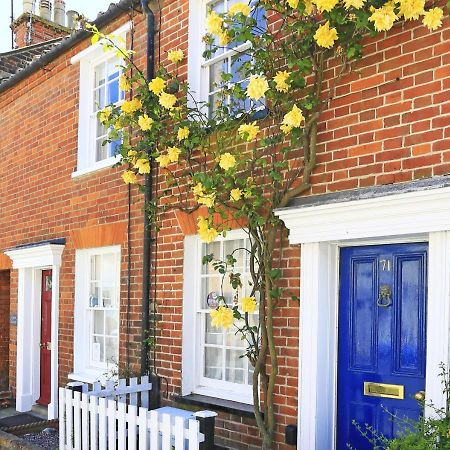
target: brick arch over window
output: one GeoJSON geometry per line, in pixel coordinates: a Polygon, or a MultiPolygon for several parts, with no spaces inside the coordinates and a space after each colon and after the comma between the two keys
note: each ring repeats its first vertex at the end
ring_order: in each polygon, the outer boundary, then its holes
{"type": "Polygon", "coordinates": [[[101,247],[116,245],[120,245],[126,240],[126,230],[127,226],[126,222],[118,222],[120,223],[107,224],[88,227],[72,231],[70,234],[70,240],[74,249],[79,249],[101,247]]]}

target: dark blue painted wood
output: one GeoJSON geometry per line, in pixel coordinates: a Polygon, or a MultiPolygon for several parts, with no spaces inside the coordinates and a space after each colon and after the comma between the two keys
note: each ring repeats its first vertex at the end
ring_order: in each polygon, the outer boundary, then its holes
{"type": "Polygon", "coordinates": [[[427,243],[422,243],[351,247],[340,249],[340,290],[339,313],[337,450],[347,449],[349,444],[356,450],[372,449],[371,445],[361,435],[352,424],[353,420],[373,427],[389,438],[398,434],[399,425],[390,414],[402,417],[419,418],[420,408],[413,395],[425,389],[425,367],[427,264],[427,243]],[[365,381],[405,385],[405,400],[364,396],[363,386],[365,381]],[[389,285],[392,290],[392,304],[387,307],[377,306],[381,285],[389,285]]]}

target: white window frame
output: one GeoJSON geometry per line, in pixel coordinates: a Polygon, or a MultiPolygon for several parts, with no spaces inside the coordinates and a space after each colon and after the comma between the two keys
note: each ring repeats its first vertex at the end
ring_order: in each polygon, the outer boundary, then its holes
{"type": "MultiPolygon", "coordinates": [[[[90,269],[91,271],[90,259],[92,256],[108,254],[115,254],[118,259],[116,278],[119,280],[117,289],[118,303],[118,336],[120,336],[120,286],[121,246],[108,246],[103,247],[76,250],[75,259],[75,292],[74,315],[74,339],[73,343],[74,347],[73,351],[74,357],[74,372],[69,375],[69,379],[85,382],[104,381],[117,373],[117,369],[116,364],[110,364],[106,363],[101,368],[101,365],[94,367],[90,364],[90,353],[91,321],[88,306],[90,287],[90,269]]],[[[119,364],[119,357],[116,363],[119,364]]]]}
{"type": "Polygon", "coordinates": [[[251,42],[246,42],[241,44],[235,48],[227,51],[219,55],[214,55],[211,59],[207,60],[202,56],[205,49],[205,45],[202,39],[206,32],[206,21],[208,4],[213,3],[213,0],[190,0],[189,5],[189,19],[188,40],[189,44],[188,53],[188,82],[193,99],[188,99],[188,106],[195,107],[197,103],[204,102],[208,103],[209,99],[209,67],[215,63],[226,58],[231,59],[234,55],[247,50],[251,47],[251,42]]]}
{"type": "MultiPolygon", "coordinates": [[[[77,168],[72,174],[72,179],[81,176],[112,166],[121,160],[119,155],[109,157],[100,161],[95,161],[95,139],[91,132],[91,120],[94,88],[95,67],[104,62],[110,59],[117,58],[114,52],[104,52],[101,40],[72,57],[70,62],[73,64],[80,63],[79,90],[79,111],[78,134],[77,168]]],[[[126,40],[127,33],[131,28],[131,22],[128,22],[118,29],[112,32],[111,34],[126,40]]]]}
{"type": "MultiPolygon", "coordinates": [[[[204,324],[199,316],[196,305],[200,299],[201,285],[202,253],[202,242],[197,235],[190,235],[185,237],[184,246],[184,275],[183,298],[183,333],[182,356],[182,395],[198,394],[248,404],[253,404],[252,385],[235,383],[218,380],[208,379],[203,376],[204,360],[204,324]],[[193,336],[193,330],[196,331],[193,336]]],[[[249,239],[244,230],[233,230],[228,232],[226,238],[220,237],[216,239],[219,241],[249,239]]]]}

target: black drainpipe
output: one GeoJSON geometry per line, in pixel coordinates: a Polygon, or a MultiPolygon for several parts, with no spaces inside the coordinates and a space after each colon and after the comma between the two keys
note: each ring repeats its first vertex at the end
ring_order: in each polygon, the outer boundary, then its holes
{"type": "MultiPolygon", "coordinates": [[[[148,213],[148,208],[153,196],[153,179],[151,170],[149,174],[145,175],[144,212],[144,228],[143,251],[143,276],[142,299],[141,354],[141,375],[150,374],[153,386],[151,393],[150,405],[150,409],[154,409],[160,407],[160,377],[156,375],[154,366],[150,370],[149,351],[149,346],[143,342],[148,342],[150,327],[150,303],[151,281],[150,273],[151,269],[151,225],[148,213]]],[[[154,58],[155,50],[155,20],[153,11],[148,7],[148,0],[141,0],[142,9],[147,18],[147,80],[149,81],[154,78],[155,66],[154,58]]]]}

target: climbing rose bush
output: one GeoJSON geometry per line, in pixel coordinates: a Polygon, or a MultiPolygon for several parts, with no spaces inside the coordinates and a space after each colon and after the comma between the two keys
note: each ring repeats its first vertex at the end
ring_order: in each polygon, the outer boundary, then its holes
{"type": "Polygon", "coordinates": [[[425,0],[259,0],[234,3],[226,13],[209,12],[206,21],[204,58],[211,59],[223,49],[234,49],[233,72],[223,72],[215,86],[217,93],[211,102],[198,102],[184,77],[179,76],[179,67],[187,63],[184,52],[178,48],[169,49],[166,64],[160,65],[154,78],[148,82],[141,68],[135,65],[132,52],[113,36],[106,36],[92,26],[93,40],[116,52],[124,61],[119,82],[127,97],[120,106],[109,105],[99,113],[99,119],[109,131],[108,141],[122,140],[118,148],[124,168],[123,181],[128,184],[141,184],[152,169],[164,185],[146,208],[157,231],[162,216],[170,207],[191,211],[200,209],[197,225],[199,238],[209,244],[229,230],[231,221],[242,223],[251,245],[247,250],[251,269],[250,296],[242,296],[242,279],[235,269],[236,259],[232,253],[223,261],[215,261],[212,254],[203,259],[229,280],[236,294],[230,306],[223,295],[217,295],[218,304],[211,312],[212,326],[233,328],[247,344],[245,355],[253,366],[253,390],[255,417],[262,435],[264,449],[273,448],[273,439],[276,425],[273,400],[279,364],[273,329],[274,312],[282,300],[289,296],[296,300],[295,294],[285,291],[280,284],[281,272],[273,258],[274,250],[281,245],[283,226],[273,212],[310,187],[310,176],[316,165],[317,123],[321,113],[327,108],[341,77],[352,70],[363,55],[365,39],[373,37],[407,21],[419,21],[432,32],[442,26],[445,10],[433,3],[425,5],[425,0]],[[333,78],[324,83],[324,72],[331,59],[337,67],[333,78]],[[261,412],[260,390],[264,399],[261,412]],[[271,370],[265,365],[268,358],[271,370]]]}

